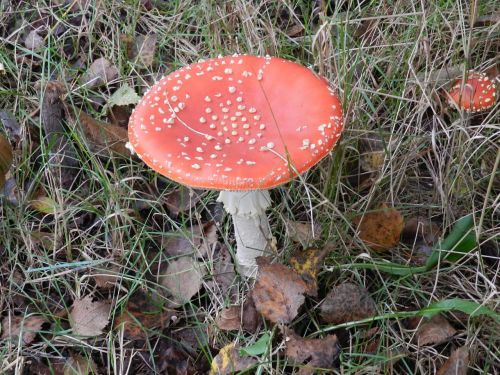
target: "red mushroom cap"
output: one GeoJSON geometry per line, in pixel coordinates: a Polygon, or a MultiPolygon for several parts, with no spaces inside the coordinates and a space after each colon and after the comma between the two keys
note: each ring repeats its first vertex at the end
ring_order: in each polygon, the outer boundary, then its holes
{"type": "Polygon", "coordinates": [[[163,78],[149,90],[134,110],[129,123],[129,136],[131,145],[143,161],[155,170],[169,178],[189,186],[215,189],[236,190],[265,189],[282,184],[313,166],[330,152],[338,139],[343,127],[341,103],[327,83],[299,64],[279,58],[237,55],[206,60],[182,68],[163,78]]]}
{"type": "Polygon", "coordinates": [[[495,104],[496,98],[496,86],[488,77],[488,76],[482,73],[471,72],[463,85],[461,80],[455,81],[450,91],[448,92],[450,104],[454,105],[469,112],[477,112],[491,108],[495,104]]]}

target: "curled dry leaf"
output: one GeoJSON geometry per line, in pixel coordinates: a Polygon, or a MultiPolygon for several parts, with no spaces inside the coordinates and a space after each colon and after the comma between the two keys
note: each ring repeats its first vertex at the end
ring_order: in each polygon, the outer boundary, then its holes
{"type": "Polygon", "coordinates": [[[326,248],[324,249],[311,248],[303,250],[300,249],[294,253],[290,260],[290,264],[306,283],[308,287],[306,294],[313,296],[317,296],[317,275],[322,264],[322,262],[329,250],[326,248]]]}
{"type": "Polygon", "coordinates": [[[395,209],[389,208],[384,204],[376,210],[354,219],[354,223],[358,225],[359,237],[372,249],[379,252],[390,249],[399,243],[404,224],[402,214],[395,209]]]}
{"type": "Polygon", "coordinates": [[[239,350],[234,343],[231,343],[222,348],[212,361],[210,375],[228,375],[235,374],[239,372],[247,370],[251,368],[257,364],[257,360],[254,358],[241,355],[239,350]]]}
{"type": "Polygon", "coordinates": [[[376,305],[366,289],[360,286],[350,283],[344,283],[333,288],[328,294],[320,307],[322,319],[326,322],[334,324],[339,324],[368,318],[376,314],[376,305]]]}
{"type": "Polygon", "coordinates": [[[259,272],[253,292],[253,297],[256,308],[264,317],[274,323],[289,323],[296,317],[299,308],[303,303],[305,299],[304,294],[308,289],[307,285],[295,271],[283,265],[277,264],[269,264],[269,259],[264,257],[257,257],[257,263],[259,267],[259,272]]]}
{"type": "Polygon", "coordinates": [[[436,375],[465,375],[467,374],[469,358],[469,352],[467,347],[463,346],[453,351],[449,358],[444,364],[438,371],[436,375]]]}
{"type": "Polygon", "coordinates": [[[168,325],[170,320],[174,313],[173,311],[165,310],[154,301],[152,297],[140,291],[136,291],[129,299],[123,311],[114,321],[114,327],[120,329],[123,327],[125,337],[129,339],[147,339],[148,330],[156,328],[162,329],[168,325]]]}
{"type": "Polygon", "coordinates": [[[171,306],[180,306],[190,301],[193,296],[199,291],[202,285],[204,277],[206,273],[203,263],[197,261],[190,257],[185,256],[170,262],[165,272],[160,275],[159,279],[159,283],[166,288],[170,296],[170,302],[171,306]]]}
{"type": "Polygon", "coordinates": [[[137,63],[141,66],[146,68],[151,66],[153,62],[156,48],[157,40],[157,34],[151,34],[149,35],[139,35],[134,41],[129,52],[129,58],[137,63]]]}
{"type": "Polygon", "coordinates": [[[438,344],[442,343],[446,341],[456,334],[456,331],[444,317],[440,315],[436,315],[430,319],[425,319],[418,327],[416,333],[416,340],[419,346],[422,346],[432,344],[438,344]]]}
{"type": "Polygon", "coordinates": [[[69,317],[70,317],[70,323],[74,334],[82,336],[97,336],[101,334],[109,321],[109,314],[111,310],[111,303],[106,301],[92,301],[92,296],[89,295],[81,299],[74,301],[72,307],[69,317]]]}
{"type": "Polygon", "coordinates": [[[98,87],[104,85],[118,77],[119,73],[118,69],[108,61],[106,58],[102,57],[94,61],[89,67],[85,74],[81,78],[81,83],[88,88],[98,87]]]}
{"type": "Polygon", "coordinates": [[[308,339],[300,337],[293,332],[287,334],[286,341],[286,356],[295,364],[305,365],[297,372],[302,375],[312,374],[316,371],[322,370],[323,371],[332,370],[334,362],[340,351],[340,349],[336,335],[327,335],[326,337],[318,339],[308,339]]]}
{"type": "Polygon", "coordinates": [[[18,342],[21,337],[22,344],[29,344],[33,341],[43,325],[46,321],[46,319],[39,315],[31,315],[26,317],[22,316],[7,316],[3,318],[1,329],[2,334],[1,339],[9,339],[13,342],[18,342]]]}

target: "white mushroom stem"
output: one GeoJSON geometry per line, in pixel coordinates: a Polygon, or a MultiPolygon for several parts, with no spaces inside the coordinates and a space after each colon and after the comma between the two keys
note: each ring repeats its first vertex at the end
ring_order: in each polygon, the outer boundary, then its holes
{"type": "Polygon", "coordinates": [[[256,258],[264,254],[271,246],[272,237],[270,233],[270,227],[268,218],[265,212],[272,202],[268,190],[254,190],[252,191],[221,191],[217,200],[223,203],[225,209],[232,217],[235,235],[237,242],[236,258],[238,265],[239,272],[248,277],[255,277],[257,273],[257,269],[256,258]]]}

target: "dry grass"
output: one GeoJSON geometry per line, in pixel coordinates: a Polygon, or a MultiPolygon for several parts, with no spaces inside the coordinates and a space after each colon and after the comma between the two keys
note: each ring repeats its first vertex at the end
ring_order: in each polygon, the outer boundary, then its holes
{"type": "MultiPolygon", "coordinates": [[[[44,316],[50,324],[43,326],[55,335],[29,346],[5,340],[0,341],[0,373],[26,373],[34,359],[57,360],[77,351],[117,374],[154,373],[164,336],[185,327],[198,327],[207,337],[197,355],[208,360],[222,346],[237,339],[244,347],[257,337],[220,332],[213,327],[215,315],[229,301],[221,295],[206,292],[178,313],[183,323],[169,330],[152,332],[149,342],[138,345],[123,338],[120,331],[111,329],[97,340],[84,341],[74,337],[55,314],[69,309],[74,299],[97,291],[91,275],[111,271],[121,280],[112,290],[97,293],[116,302],[112,316],[116,316],[134,290],[156,288],[147,278],[154,270],[150,254],[160,249],[163,233],[184,231],[205,219],[216,195],[211,191],[182,218],[172,219],[165,205],[165,196],[177,186],[152,172],[141,161],[96,156],[87,150],[86,141],[78,134],[71,134],[81,166],[74,184],[62,188],[55,168],[48,168],[49,152],[44,143],[39,112],[40,98],[34,88],[35,82],[57,79],[67,85],[67,101],[100,119],[106,116],[104,104],[115,88],[125,82],[141,93],[161,75],[203,58],[220,54],[247,53],[285,57],[301,63],[326,77],[338,90],[344,104],[347,128],[335,151],[301,179],[271,191],[275,204],[270,214],[278,244],[277,257],[286,261],[298,245],[287,238],[285,219],[308,221],[321,228],[321,237],[314,245],[333,247],[321,277],[324,286],[350,281],[366,286],[377,303],[379,314],[417,309],[446,298],[461,298],[498,308],[499,263],[499,222],[498,147],[500,135],[498,105],[488,113],[471,115],[450,110],[441,94],[452,78],[470,69],[485,70],[499,65],[499,23],[474,25],[473,19],[495,12],[496,1],[485,1],[471,9],[473,2],[443,1],[340,1],[335,8],[320,1],[151,1],[154,10],[145,11],[138,1],[97,0],[72,2],[84,4],[78,23],[61,0],[0,2],[0,60],[7,72],[0,79],[0,109],[14,113],[22,130],[12,175],[17,185],[18,205],[5,201],[0,207],[0,310],[5,317],[30,311],[44,316]],[[349,267],[369,251],[357,237],[351,219],[382,202],[398,208],[406,218],[423,215],[445,228],[468,212],[474,215],[479,248],[458,262],[415,277],[400,277],[349,267]],[[362,143],[371,138],[383,145],[384,163],[366,189],[360,191],[356,182],[362,143]],[[97,57],[105,57],[119,69],[119,77],[104,88],[88,89],[77,81],[82,69],[75,65],[89,66],[97,57]],[[145,69],[127,59],[125,37],[156,33],[159,39],[153,66],[145,69]],[[54,215],[40,215],[27,205],[36,189],[42,189],[58,205],[54,215]],[[38,28],[44,39],[44,48],[34,53],[24,46],[24,39],[31,28],[38,28]],[[40,232],[47,233],[47,243],[40,245],[40,232]],[[65,31],[57,36],[58,25],[65,31]]],[[[373,354],[364,354],[359,344],[362,329],[340,330],[343,347],[336,374],[400,373],[429,374],[441,366],[453,347],[466,345],[470,350],[470,371],[474,373],[499,373],[498,329],[491,320],[450,313],[448,319],[460,333],[453,340],[438,346],[417,347],[403,321],[387,320],[379,325],[380,344],[373,354]]],[[[286,373],[286,363],[278,355],[283,342],[276,340],[258,369],[258,373],[286,373]]],[[[321,331],[311,304],[300,320],[309,334],[321,331]]],[[[411,249],[402,245],[386,257],[405,264],[411,249]]],[[[218,230],[220,240],[231,246],[231,226],[227,221],[218,230]]]]}

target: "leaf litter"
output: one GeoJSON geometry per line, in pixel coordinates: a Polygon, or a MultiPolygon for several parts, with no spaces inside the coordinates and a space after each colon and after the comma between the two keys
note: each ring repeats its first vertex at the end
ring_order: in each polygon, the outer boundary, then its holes
{"type": "Polygon", "coordinates": [[[90,294],[80,299],[74,301],[69,315],[70,323],[74,334],[77,335],[87,337],[94,337],[102,334],[104,329],[109,324],[109,316],[112,306],[110,302],[106,301],[93,301],[93,298],[90,294]]]}
{"type": "Polygon", "coordinates": [[[290,323],[296,316],[305,299],[304,294],[308,291],[308,287],[305,281],[292,269],[280,264],[270,264],[270,259],[260,256],[257,260],[259,270],[253,293],[253,297],[256,308],[264,317],[274,323],[290,323]]]}

